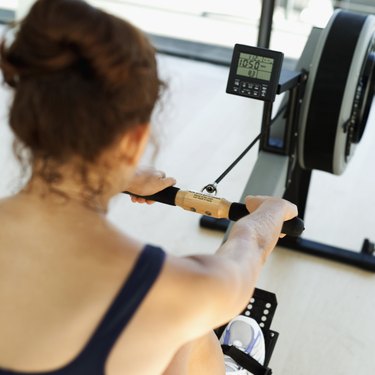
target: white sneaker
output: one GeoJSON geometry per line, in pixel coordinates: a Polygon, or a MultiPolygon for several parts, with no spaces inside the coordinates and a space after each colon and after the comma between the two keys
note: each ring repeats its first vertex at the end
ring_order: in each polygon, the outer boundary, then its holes
{"type": "MultiPolygon", "coordinates": [[[[265,356],[265,343],[263,333],[257,322],[252,318],[240,315],[230,321],[223,332],[219,342],[223,345],[234,346],[252,357],[262,365],[264,364],[265,356]]],[[[224,355],[225,366],[227,375],[251,375],[251,373],[237,364],[231,357],[224,355]]]]}

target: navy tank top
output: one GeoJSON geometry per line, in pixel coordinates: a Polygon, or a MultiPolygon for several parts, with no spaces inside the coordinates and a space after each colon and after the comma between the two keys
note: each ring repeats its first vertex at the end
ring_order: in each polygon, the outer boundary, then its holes
{"type": "Polygon", "coordinates": [[[166,256],[165,252],[158,247],[146,245],[139,256],[133,268],[113,302],[110,306],[100,323],[83,349],[71,362],[56,370],[40,372],[19,372],[0,368],[0,375],[91,375],[104,375],[106,361],[116,341],[135,313],[160,273],[166,256]]]}

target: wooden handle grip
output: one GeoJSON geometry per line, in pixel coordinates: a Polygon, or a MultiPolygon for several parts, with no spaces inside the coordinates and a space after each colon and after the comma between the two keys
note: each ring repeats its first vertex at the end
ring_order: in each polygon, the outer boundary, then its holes
{"type": "MultiPolygon", "coordinates": [[[[147,196],[141,196],[133,194],[130,192],[124,192],[147,200],[151,200],[166,204],[180,207],[186,210],[217,218],[224,218],[236,221],[249,214],[249,212],[244,204],[235,202],[232,203],[222,198],[196,192],[188,191],[183,191],[176,187],[171,186],[155,194],[147,196]]],[[[300,236],[305,229],[303,219],[296,217],[284,222],[281,232],[289,236],[296,237],[300,236]]]]}

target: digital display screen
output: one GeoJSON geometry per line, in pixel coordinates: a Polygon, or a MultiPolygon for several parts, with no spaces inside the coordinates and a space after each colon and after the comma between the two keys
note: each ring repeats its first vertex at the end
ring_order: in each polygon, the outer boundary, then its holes
{"type": "Polygon", "coordinates": [[[241,52],[239,58],[236,75],[254,78],[267,81],[270,81],[274,60],[273,58],[255,55],[241,52]]]}

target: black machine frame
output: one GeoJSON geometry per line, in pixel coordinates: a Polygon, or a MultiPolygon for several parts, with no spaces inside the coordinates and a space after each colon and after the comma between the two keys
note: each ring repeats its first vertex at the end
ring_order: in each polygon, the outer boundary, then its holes
{"type": "MultiPolygon", "coordinates": [[[[272,118],[273,101],[264,101],[258,158],[242,196],[259,194],[281,196],[298,205],[300,218],[304,219],[312,172],[316,168],[330,173],[341,174],[346,164],[350,159],[351,145],[359,142],[364,131],[375,90],[375,19],[338,10],[333,17],[329,31],[313,28],[303,53],[294,70],[282,69],[278,87],[277,94],[285,94],[280,106],[285,112],[283,118],[272,118]],[[327,92],[328,99],[339,96],[335,91],[329,93],[329,88],[322,85],[321,72],[328,74],[335,60],[324,55],[325,51],[333,46],[328,41],[337,36],[342,39],[342,43],[347,43],[342,32],[343,26],[358,27],[357,33],[354,37],[352,50],[346,51],[345,61],[348,67],[339,78],[339,92],[349,92],[348,98],[343,98],[346,102],[335,103],[334,109],[336,118],[347,117],[344,123],[325,124],[326,112],[319,113],[320,117],[316,118],[316,113],[321,111],[322,105],[318,106],[312,99],[318,88],[327,92]],[[320,155],[311,154],[311,144],[317,140],[307,138],[312,127],[314,133],[321,131],[323,138],[331,137],[329,146],[330,160],[325,160],[326,169],[321,168],[320,155]],[[307,158],[313,159],[317,158],[317,166],[304,165],[307,158]],[[314,65],[323,64],[314,68],[310,67],[317,55],[324,56],[314,65]],[[357,83],[350,76],[361,76],[357,83]],[[315,122],[310,120],[309,113],[313,114],[315,122]],[[305,115],[305,129],[301,124],[305,115]],[[330,134],[324,129],[331,127],[330,134]],[[354,133],[359,133],[360,137],[356,137],[354,133]],[[339,138],[338,145],[334,143],[339,138]],[[343,115],[342,108],[346,111],[343,115]],[[345,108],[350,107],[348,112],[345,108]]],[[[336,247],[299,237],[285,237],[278,242],[280,246],[354,266],[370,271],[375,272],[375,246],[368,238],[364,239],[360,252],[336,247]]],[[[224,220],[201,217],[200,226],[226,231],[230,223],[224,220]]]]}
{"type": "MultiPolygon", "coordinates": [[[[297,145],[300,131],[301,112],[308,78],[308,72],[303,70],[303,61],[300,65],[300,72],[288,72],[283,69],[280,81],[278,94],[289,90],[289,98],[287,102],[287,108],[284,135],[284,142],[283,147],[273,147],[271,140],[271,123],[272,103],[264,103],[262,126],[262,136],[259,151],[265,151],[269,153],[280,153],[289,156],[289,163],[285,189],[283,197],[295,203],[299,209],[299,216],[304,220],[310,184],[313,168],[302,168],[300,163],[301,151],[301,144],[297,145]]],[[[286,237],[279,240],[279,245],[290,249],[336,261],[375,272],[375,251],[374,244],[368,239],[364,239],[362,247],[359,252],[329,245],[306,239],[302,237],[286,237]]],[[[364,94],[360,92],[362,103],[356,103],[354,98],[354,106],[358,104],[359,108],[362,104],[364,108],[361,115],[356,114],[352,108],[352,116],[359,116],[357,128],[363,134],[374,93],[374,61],[370,61],[372,66],[371,71],[367,73],[365,84],[368,91],[364,94]]],[[[353,14],[349,14],[338,11],[335,20],[339,26],[362,22],[364,18],[353,14]]],[[[373,51],[368,51],[370,57],[364,61],[364,66],[369,60],[374,60],[373,51]]],[[[337,32],[332,32],[327,36],[336,36],[337,32]]],[[[370,42],[373,49],[373,33],[370,42]]],[[[358,90],[359,85],[352,90],[358,90]]],[[[351,142],[349,134],[347,138],[351,142]]],[[[348,142],[344,148],[348,148],[348,142]]],[[[331,46],[327,44],[326,49],[331,46]]]]}
{"type": "MultiPolygon", "coordinates": [[[[259,148],[259,151],[266,151],[272,153],[288,155],[290,162],[286,182],[286,189],[283,197],[297,205],[299,209],[299,217],[304,219],[306,211],[306,206],[312,173],[312,170],[304,169],[299,165],[296,149],[296,143],[299,135],[298,130],[298,126],[302,100],[308,75],[304,72],[294,74],[286,71],[282,71],[278,92],[279,95],[286,90],[290,91],[287,112],[287,118],[285,132],[285,141],[282,148],[272,146],[270,130],[271,128],[271,116],[273,103],[267,102],[264,103],[262,123],[262,135],[259,148]]],[[[375,268],[374,244],[368,239],[364,239],[360,252],[337,247],[306,239],[302,237],[285,237],[279,240],[279,245],[286,248],[321,257],[333,260],[374,272],[375,268]]]]}

